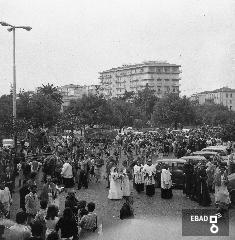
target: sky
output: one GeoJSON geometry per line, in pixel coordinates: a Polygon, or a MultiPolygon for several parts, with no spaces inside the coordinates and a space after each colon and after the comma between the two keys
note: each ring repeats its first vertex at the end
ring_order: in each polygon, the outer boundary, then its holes
{"type": "MultiPolygon", "coordinates": [[[[0,21],[4,21],[14,25],[24,25],[33,27],[30,32],[20,29],[16,30],[16,64],[17,92],[21,89],[32,90],[44,84],[50,83],[59,86],[72,83],[82,85],[99,84],[99,72],[125,64],[140,63],[144,61],[162,60],[181,65],[182,75],[181,73],[180,90],[183,95],[188,95],[206,90],[212,90],[225,86],[235,88],[235,0],[229,0],[0,0],[0,21]]],[[[0,95],[9,93],[13,79],[12,60],[12,33],[8,32],[6,27],[0,26],[0,95]]]]}

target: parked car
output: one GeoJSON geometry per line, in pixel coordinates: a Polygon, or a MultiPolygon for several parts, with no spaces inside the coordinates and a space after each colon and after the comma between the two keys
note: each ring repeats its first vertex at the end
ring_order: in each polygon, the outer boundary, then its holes
{"type": "Polygon", "coordinates": [[[186,162],[186,160],[182,159],[160,159],[158,160],[157,161],[156,169],[157,171],[156,177],[157,183],[157,187],[160,187],[161,183],[161,172],[163,164],[168,164],[170,172],[171,172],[172,176],[171,175],[172,181],[172,186],[176,188],[182,188],[184,184],[184,176],[183,171],[184,165],[186,162]]]}
{"type": "Polygon", "coordinates": [[[186,156],[179,158],[182,159],[183,159],[187,161],[190,160],[195,163],[200,162],[202,161],[207,162],[207,159],[202,155],[197,155],[195,156],[186,156]]]}
{"type": "Polygon", "coordinates": [[[202,149],[201,151],[207,151],[219,153],[221,156],[227,156],[229,155],[227,149],[227,147],[225,146],[219,145],[221,146],[210,146],[202,149]]]}
{"type": "Polygon", "coordinates": [[[203,156],[207,158],[207,157],[211,157],[212,158],[217,155],[221,156],[221,158],[225,161],[229,160],[228,159],[228,156],[220,153],[216,151],[202,150],[203,151],[198,151],[191,153],[191,155],[196,156],[198,155],[203,156]]]}
{"type": "Polygon", "coordinates": [[[192,153],[191,152],[191,156],[204,156],[205,158],[209,157],[213,157],[212,158],[217,155],[219,154],[217,152],[205,151],[196,151],[192,153]]]}

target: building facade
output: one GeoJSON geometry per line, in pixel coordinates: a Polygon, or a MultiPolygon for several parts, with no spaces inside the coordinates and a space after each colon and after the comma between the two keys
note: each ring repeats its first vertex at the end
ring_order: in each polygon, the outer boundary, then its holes
{"type": "Polygon", "coordinates": [[[86,96],[87,92],[87,86],[76,85],[74,84],[68,84],[70,85],[65,85],[58,88],[58,90],[61,94],[63,97],[63,101],[61,111],[64,111],[69,105],[71,100],[75,100],[80,98],[85,94],[86,96]]]}
{"type": "Polygon", "coordinates": [[[70,85],[66,85],[59,87],[58,86],[58,91],[60,92],[63,97],[63,101],[61,111],[63,112],[69,105],[71,100],[75,100],[81,98],[82,98],[83,95],[94,94],[98,94],[102,93],[100,86],[101,85],[82,85],[68,84],[70,85]]]}
{"type": "Polygon", "coordinates": [[[179,85],[181,69],[180,71],[180,65],[172,64],[165,62],[150,61],[138,64],[130,65],[124,65],[120,67],[110,69],[99,73],[100,84],[103,90],[103,94],[107,97],[121,97],[126,92],[124,91],[137,93],[139,91],[144,89],[147,84],[149,88],[155,91],[155,94],[159,97],[161,97],[168,93],[175,93],[179,94],[179,85]]]}
{"type": "Polygon", "coordinates": [[[235,89],[233,89],[226,87],[222,87],[224,88],[217,89],[213,91],[207,91],[195,94],[192,95],[190,99],[194,101],[196,101],[200,104],[210,103],[221,104],[224,106],[228,107],[229,110],[231,110],[235,111],[235,89]]]}

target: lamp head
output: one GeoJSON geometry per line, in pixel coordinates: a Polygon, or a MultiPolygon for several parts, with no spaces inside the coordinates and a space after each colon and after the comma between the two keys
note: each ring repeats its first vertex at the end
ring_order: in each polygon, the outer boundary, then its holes
{"type": "Polygon", "coordinates": [[[29,26],[24,26],[26,27],[21,27],[24,29],[28,31],[29,31],[33,28],[29,26]]]}
{"type": "Polygon", "coordinates": [[[5,22],[0,22],[0,25],[5,26],[11,26],[11,25],[5,22]]]}
{"type": "Polygon", "coordinates": [[[14,29],[12,28],[11,28],[6,29],[10,32],[14,29]]]}

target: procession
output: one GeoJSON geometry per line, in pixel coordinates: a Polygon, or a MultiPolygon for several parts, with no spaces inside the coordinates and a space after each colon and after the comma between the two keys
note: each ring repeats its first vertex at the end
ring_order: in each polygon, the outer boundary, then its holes
{"type": "Polygon", "coordinates": [[[1,17],[0,22],[0,231],[0,240],[182,240],[211,240],[235,240],[235,74],[234,1],[206,0],[101,0],[97,1],[85,0],[28,0],[14,1],[0,0],[1,17]]]}
{"type": "MultiPolygon", "coordinates": [[[[112,140],[96,139],[91,142],[87,142],[83,139],[63,139],[62,137],[54,138],[42,148],[40,153],[38,149],[30,149],[24,140],[20,150],[21,155],[17,162],[15,175],[10,156],[12,149],[8,148],[2,149],[1,167],[2,171],[1,176],[1,218],[12,219],[11,206],[15,200],[21,211],[16,213],[16,224],[9,227],[9,239],[15,239],[15,234],[19,234],[18,226],[22,226],[20,232],[24,235],[25,239],[33,233],[34,226],[40,233],[41,239],[54,239],[57,232],[61,229],[61,239],[81,239],[90,234],[100,234],[101,223],[95,211],[96,202],[87,202],[83,199],[78,199],[77,194],[81,189],[88,190],[91,185],[97,186],[101,184],[103,188],[107,188],[107,197],[109,201],[125,201],[120,209],[119,219],[133,218],[135,214],[133,193],[135,192],[139,195],[146,194],[150,199],[155,193],[156,187],[160,186],[160,197],[169,200],[174,198],[172,191],[174,182],[174,178],[170,161],[175,161],[181,158],[178,153],[184,151],[184,155],[190,156],[189,152],[212,146],[212,142],[221,146],[221,139],[216,139],[216,132],[208,138],[208,133],[211,129],[198,129],[176,135],[166,132],[157,132],[136,133],[131,131],[123,134],[119,134],[112,140]],[[24,224],[31,226],[31,231],[26,228],[24,224]],[[160,168],[160,179],[156,176],[160,168]],[[13,197],[19,190],[19,197],[13,197]],[[199,133],[202,135],[198,138],[194,137],[199,133]],[[37,226],[41,223],[42,228],[37,226]]],[[[187,160],[183,166],[183,186],[176,191],[183,191],[182,197],[196,202],[200,206],[206,207],[213,206],[222,214],[232,208],[231,199],[234,204],[234,196],[228,189],[228,175],[234,172],[234,162],[233,147],[231,142],[222,143],[228,153],[227,162],[223,160],[219,153],[200,161],[187,160]]]]}

